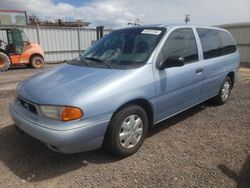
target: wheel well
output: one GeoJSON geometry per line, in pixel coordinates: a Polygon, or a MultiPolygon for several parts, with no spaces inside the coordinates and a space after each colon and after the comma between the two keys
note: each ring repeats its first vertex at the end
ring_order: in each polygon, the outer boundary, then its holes
{"type": "Polygon", "coordinates": [[[115,112],[112,117],[118,112],[122,109],[128,106],[133,105],[137,105],[144,109],[147,114],[149,121],[149,127],[152,127],[153,125],[153,110],[152,106],[149,101],[148,101],[145,99],[137,99],[130,101],[124,104],[118,108],[115,112]]]}
{"type": "Polygon", "coordinates": [[[231,79],[232,83],[232,89],[234,85],[234,79],[235,77],[234,72],[231,72],[226,75],[231,79]]]}
{"type": "Polygon", "coordinates": [[[44,59],[42,55],[38,53],[34,53],[36,54],[32,54],[29,59],[29,63],[31,63],[33,57],[38,56],[42,58],[43,59],[44,59]]]}

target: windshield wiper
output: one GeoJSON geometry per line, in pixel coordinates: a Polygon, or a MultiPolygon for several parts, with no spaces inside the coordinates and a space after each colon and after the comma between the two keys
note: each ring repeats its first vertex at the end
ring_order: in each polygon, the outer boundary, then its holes
{"type": "Polygon", "coordinates": [[[113,67],[111,65],[104,61],[100,59],[93,57],[84,57],[84,59],[93,60],[91,61],[99,62],[105,64],[108,68],[113,69],[113,67]]]}
{"type": "Polygon", "coordinates": [[[81,57],[77,60],[80,60],[80,62],[85,64],[85,65],[89,66],[89,64],[84,60],[85,59],[81,57]]]}

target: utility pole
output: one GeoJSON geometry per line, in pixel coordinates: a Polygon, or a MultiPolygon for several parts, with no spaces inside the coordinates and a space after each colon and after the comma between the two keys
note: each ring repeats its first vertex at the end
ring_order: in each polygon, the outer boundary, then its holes
{"type": "Polygon", "coordinates": [[[189,21],[190,23],[190,15],[186,14],[188,15],[185,15],[185,21],[184,19],[186,25],[189,21]]]}

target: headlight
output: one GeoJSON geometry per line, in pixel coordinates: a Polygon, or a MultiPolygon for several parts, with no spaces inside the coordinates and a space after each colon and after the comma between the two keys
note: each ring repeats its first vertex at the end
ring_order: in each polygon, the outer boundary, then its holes
{"type": "Polygon", "coordinates": [[[79,108],[70,106],[57,106],[45,105],[41,105],[40,108],[43,115],[48,118],[53,119],[64,121],[69,121],[78,119],[82,117],[83,116],[83,112],[79,108]]]}

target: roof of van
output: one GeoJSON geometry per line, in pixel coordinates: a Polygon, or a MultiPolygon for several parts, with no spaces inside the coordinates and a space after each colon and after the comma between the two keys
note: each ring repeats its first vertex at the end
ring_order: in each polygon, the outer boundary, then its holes
{"type": "Polygon", "coordinates": [[[179,27],[183,26],[192,27],[207,28],[216,29],[224,30],[223,28],[211,26],[198,25],[186,24],[152,24],[148,25],[134,26],[132,27],[134,28],[139,28],[137,27],[146,28],[154,27],[165,28],[179,27]]]}

